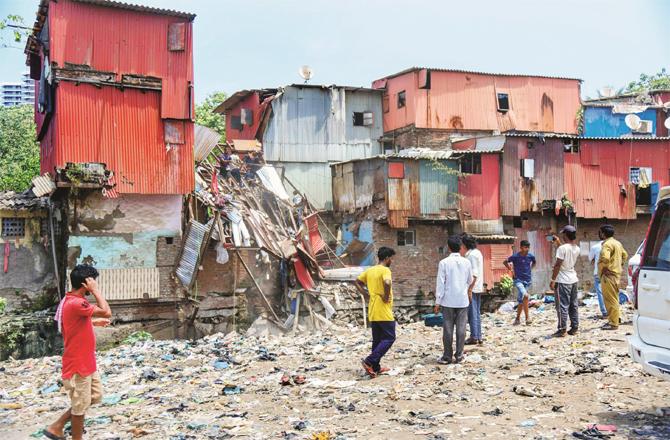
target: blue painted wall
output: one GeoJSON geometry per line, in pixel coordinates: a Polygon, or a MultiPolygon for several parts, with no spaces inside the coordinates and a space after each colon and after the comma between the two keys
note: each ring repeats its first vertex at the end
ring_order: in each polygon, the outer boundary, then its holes
{"type": "MultiPolygon", "coordinates": [[[[373,242],[373,221],[362,221],[359,227],[357,236],[348,230],[351,223],[346,223],[342,224],[342,242],[336,251],[336,255],[341,255],[352,240],[357,239],[360,241],[371,243],[373,242]]],[[[373,251],[366,259],[361,262],[361,266],[371,266],[375,264],[375,256],[373,251]]]]}
{"type": "MultiPolygon", "coordinates": [[[[622,113],[612,113],[612,107],[592,107],[586,106],[584,112],[584,136],[591,137],[620,137],[624,135],[631,135],[631,130],[626,125],[624,120],[627,115],[622,113]]],[[[653,109],[648,109],[643,112],[635,114],[640,117],[641,120],[652,120],[652,133],[656,133],[656,111],[653,109]]]]}

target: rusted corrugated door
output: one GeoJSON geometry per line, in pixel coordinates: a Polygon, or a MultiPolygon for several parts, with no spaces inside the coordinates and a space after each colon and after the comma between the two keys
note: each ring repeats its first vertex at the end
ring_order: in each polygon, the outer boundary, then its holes
{"type": "Polygon", "coordinates": [[[175,119],[193,119],[192,104],[192,83],[193,73],[191,43],[192,23],[174,22],[169,24],[167,32],[175,34],[173,38],[180,42],[183,49],[172,49],[168,43],[164,49],[167,53],[168,75],[163,77],[162,84],[161,107],[161,117],[175,119]]]}
{"type": "Polygon", "coordinates": [[[520,194],[521,180],[519,166],[519,161],[517,140],[508,138],[505,145],[503,153],[503,164],[501,184],[501,204],[503,216],[520,216],[520,194]]]}
{"type": "Polygon", "coordinates": [[[529,151],[529,158],[531,152],[535,152],[535,177],[537,192],[537,199],[532,201],[538,203],[547,200],[560,200],[565,192],[564,179],[564,159],[563,142],[559,139],[547,139],[544,144],[535,141],[535,148],[529,151]]]}
{"type": "Polygon", "coordinates": [[[491,220],[500,218],[500,164],[501,154],[482,154],[481,162],[482,166],[481,174],[471,174],[458,179],[458,191],[461,196],[461,208],[466,217],[475,220],[491,220]]]}

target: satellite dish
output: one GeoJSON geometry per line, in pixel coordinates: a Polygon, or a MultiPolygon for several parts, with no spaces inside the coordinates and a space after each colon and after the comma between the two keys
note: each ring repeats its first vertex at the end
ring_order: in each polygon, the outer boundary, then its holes
{"type": "Polygon", "coordinates": [[[668,129],[670,130],[670,117],[668,118],[666,118],[664,122],[664,126],[668,129]]]}
{"type": "Polygon", "coordinates": [[[299,71],[299,75],[304,79],[306,84],[313,76],[313,71],[311,67],[306,65],[304,65],[300,67],[299,71]]]}
{"type": "Polygon", "coordinates": [[[603,87],[599,92],[602,98],[609,98],[614,96],[615,94],[613,87],[605,86],[607,87],[603,87]]]}
{"type": "Polygon", "coordinates": [[[637,115],[633,114],[628,114],[625,118],[625,125],[632,130],[637,130],[640,128],[641,124],[641,120],[637,115]]]}

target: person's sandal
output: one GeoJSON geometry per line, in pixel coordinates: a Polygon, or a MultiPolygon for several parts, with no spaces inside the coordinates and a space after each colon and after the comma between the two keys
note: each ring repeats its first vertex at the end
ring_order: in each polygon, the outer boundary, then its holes
{"type": "Polygon", "coordinates": [[[515,319],[515,320],[512,325],[517,326],[521,324],[521,321],[519,319],[515,319]]]}
{"type": "Polygon", "coordinates": [[[473,338],[469,338],[463,343],[466,345],[475,345],[477,344],[477,340],[473,338]]]}
{"type": "Polygon", "coordinates": [[[46,429],[45,428],[42,432],[42,435],[52,440],[65,440],[65,436],[60,437],[50,432],[46,429]]]}
{"type": "Polygon", "coordinates": [[[566,336],[567,332],[565,331],[556,331],[555,333],[551,335],[552,337],[556,338],[561,337],[561,338],[566,336]]]}
{"type": "Polygon", "coordinates": [[[366,373],[372,378],[376,378],[377,376],[377,374],[371,366],[363,359],[361,359],[361,363],[366,373]]]}

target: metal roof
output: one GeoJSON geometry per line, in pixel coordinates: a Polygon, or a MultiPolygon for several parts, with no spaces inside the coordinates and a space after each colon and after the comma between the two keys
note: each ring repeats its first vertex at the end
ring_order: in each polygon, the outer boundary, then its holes
{"type": "Polygon", "coordinates": [[[405,158],[418,159],[441,160],[448,159],[455,153],[454,150],[432,150],[428,148],[407,148],[393,154],[387,155],[387,157],[392,158],[405,158]]]}
{"type": "Polygon", "coordinates": [[[329,85],[323,84],[322,85],[316,84],[304,84],[295,83],[284,86],[285,87],[308,88],[331,89],[335,88],[339,89],[343,89],[348,92],[352,92],[361,91],[375,93],[384,93],[380,90],[367,87],[350,86],[346,86],[333,84],[329,85]]]}
{"type": "Polygon", "coordinates": [[[515,132],[513,133],[509,132],[504,134],[505,136],[512,137],[522,137],[537,138],[541,137],[548,138],[565,138],[585,140],[624,140],[647,141],[665,141],[670,140],[670,136],[662,137],[642,136],[608,137],[590,137],[571,134],[549,133],[521,133],[515,132]]]}
{"type": "MultiPolygon", "coordinates": [[[[166,9],[147,6],[111,0],[71,0],[75,2],[91,4],[106,7],[130,10],[140,12],[172,16],[183,18],[193,21],[195,19],[196,15],[192,13],[183,12],[170,9],[166,9]]],[[[42,0],[46,2],[50,0],[42,0]]]]}
{"type": "Polygon", "coordinates": [[[32,210],[47,209],[49,197],[37,197],[31,192],[17,193],[13,191],[0,191],[0,210],[6,210],[23,211],[32,210]]]}
{"type": "MultiPolygon", "coordinates": [[[[194,20],[196,16],[195,14],[166,9],[128,3],[110,0],[70,0],[74,2],[95,5],[105,7],[128,10],[153,14],[157,14],[184,18],[190,21],[194,20]]],[[[24,52],[27,54],[36,51],[36,37],[41,31],[47,16],[51,0],[40,0],[36,14],[36,19],[33,25],[32,34],[27,40],[24,52]]]]}
{"type": "Polygon", "coordinates": [[[547,78],[554,79],[573,80],[581,82],[583,81],[578,78],[563,77],[559,76],[539,75],[514,74],[506,73],[496,73],[484,72],[460,69],[451,69],[439,68],[421,67],[415,66],[385,77],[379,79],[388,79],[403,75],[412,72],[426,69],[431,71],[444,72],[450,72],[472,74],[495,76],[524,77],[528,77],[547,78]]]}

